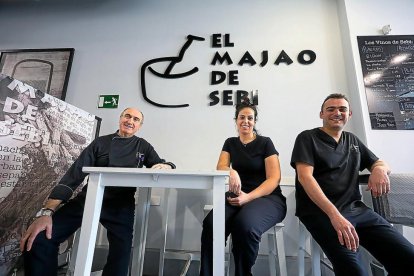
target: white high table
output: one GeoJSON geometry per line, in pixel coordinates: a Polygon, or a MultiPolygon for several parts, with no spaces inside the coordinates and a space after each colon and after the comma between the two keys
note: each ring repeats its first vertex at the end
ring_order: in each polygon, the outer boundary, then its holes
{"type": "Polygon", "coordinates": [[[225,186],[228,172],[222,171],[193,171],[126,168],[94,167],[84,167],[83,171],[89,174],[89,179],[83,219],[81,229],[79,244],[74,274],[76,276],[83,276],[90,275],[97,232],[104,190],[104,186],[121,187],[139,187],[138,198],[135,217],[136,220],[134,238],[131,275],[142,275],[150,204],[151,188],[208,189],[213,191],[213,208],[216,210],[224,210],[214,212],[213,221],[213,254],[214,258],[213,265],[213,275],[224,275],[224,247],[225,243],[224,238],[225,229],[224,222],[225,186]]]}

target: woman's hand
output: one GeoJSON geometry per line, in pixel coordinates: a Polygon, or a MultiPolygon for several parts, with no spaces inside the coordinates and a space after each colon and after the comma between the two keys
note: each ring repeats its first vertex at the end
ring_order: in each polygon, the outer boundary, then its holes
{"type": "Polygon", "coordinates": [[[241,182],[239,174],[235,170],[231,169],[230,171],[229,186],[229,192],[232,192],[237,195],[240,195],[241,191],[241,182]]]}
{"type": "Polygon", "coordinates": [[[230,205],[235,206],[240,206],[244,205],[250,201],[251,201],[249,194],[245,193],[242,191],[240,191],[239,195],[236,197],[227,197],[227,200],[230,205]]]}

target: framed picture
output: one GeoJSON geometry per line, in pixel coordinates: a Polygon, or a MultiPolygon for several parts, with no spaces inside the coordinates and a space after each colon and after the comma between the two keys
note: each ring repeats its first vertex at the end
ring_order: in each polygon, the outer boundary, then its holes
{"type": "Polygon", "coordinates": [[[0,73],[21,81],[28,84],[33,87],[60,99],[65,100],[67,86],[74,53],[74,48],[54,48],[52,49],[30,49],[8,50],[0,50],[1,54],[0,59],[0,73]]]}

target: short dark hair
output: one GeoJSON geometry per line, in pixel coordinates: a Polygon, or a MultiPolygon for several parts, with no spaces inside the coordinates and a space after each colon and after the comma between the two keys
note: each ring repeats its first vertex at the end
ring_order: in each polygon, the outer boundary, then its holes
{"type": "Polygon", "coordinates": [[[339,93],[333,93],[329,95],[324,99],[324,100],[321,106],[321,111],[323,111],[323,107],[326,101],[330,99],[343,99],[347,101],[350,107],[350,103],[346,95],[339,93]]]}

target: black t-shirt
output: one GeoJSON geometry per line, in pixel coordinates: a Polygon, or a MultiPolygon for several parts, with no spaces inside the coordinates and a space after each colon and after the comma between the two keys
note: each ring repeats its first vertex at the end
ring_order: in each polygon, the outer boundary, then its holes
{"type": "MultiPolygon", "coordinates": [[[[351,133],[343,131],[338,143],[329,135],[320,129],[316,128],[311,130],[307,130],[300,133],[296,139],[292,155],[291,166],[296,169],[296,162],[304,162],[314,167],[313,175],[324,193],[331,202],[337,207],[340,212],[350,208],[353,202],[361,199],[358,180],[359,172],[372,166],[378,159],[356,136],[351,133]]],[[[319,213],[320,209],[308,196],[299,182],[296,174],[295,184],[296,188],[296,215],[300,217],[305,215],[319,213]]]]}
{"type": "MultiPolygon", "coordinates": [[[[248,193],[257,188],[260,184],[266,180],[265,159],[266,158],[274,154],[279,155],[270,138],[257,135],[256,139],[244,146],[238,137],[232,137],[227,139],[224,144],[222,150],[230,154],[230,162],[233,169],[237,171],[240,177],[242,185],[242,191],[248,193]]],[[[280,185],[271,194],[281,194],[280,185]]]]}

